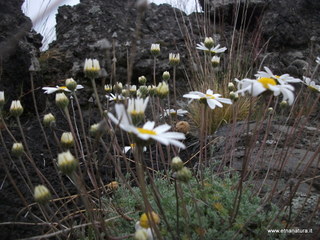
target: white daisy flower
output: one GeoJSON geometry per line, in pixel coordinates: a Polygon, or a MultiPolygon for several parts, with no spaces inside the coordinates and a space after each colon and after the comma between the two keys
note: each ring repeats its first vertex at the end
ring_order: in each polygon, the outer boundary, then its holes
{"type": "Polygon", "coordinates": [[[290,105],[293,103],[294,99],[294,93],[293,95],[294,88],[292,85],[286,84],[278,84],[277,80],[273,78],[263,77],[261,77],[257,79],[244,79],[240,80],[236,79],[235,80],[238,84],[237,86],[239,90],[235,93],[244,95],[246,91],[247,92],[253,96],[255,97],[268,90],[272,91],[274,94],[274,96],[278,96],[281,92],[283,96],[283,100],[287,100],[290,105]]]}
{"type": "Polygon", "coordinates": [[[183,133],[173,132],[168,132],[171,126],[164,124],[154,128],[155,122],[147,121],[142,127],[136,127],[132,125],[131,117],[128,114],[123,104],[116,104],[115,107],[117,118],[111,113],[108,113],[109,118],[123,130],[133,134],[140,139],[146,141],[150,140],[154,140],[159,142],[167,146],[171,144],[180,148],[185,148],[184,144],[178,141],[185,139],[185,135],[183,133]]]}
{"type": "Polygon", "coordinates": [[[187,94],[184,94],[183,97],[192,99],[191,101],[194,99],[201,100],[205,100],[208,105],[211,109],[215,109],[216,105],[217,106],[221,108],[224,106],[220,103],[231,104],[232,104],[232,101],[230,99],[226,98],[220,98],[221,94],[213,94],[213,90],[209,89],[204,93],[196,91],[192,91],[187,94]]]}
{"type": "Polygon", "coordinates": [[[211,48],[207,48],[203,42],[202,41],[199,45],[198,43],[196,49],[201,50],[208,52],[210,52],[214,54],[226,52],[225,51],[228,49],[225,47],[220,48],[220,44],[219,44],[216,46],[211,48]]]}
{"type": "Polygon", "coordinates": [[[269,78],[274,79],[280,84],[294,83],[301,82],[301,80],[297,78],[292,77],[288,74],[284,74],[280,76],[276,75],[273,74],[271,70],[267,67],[264,67],[265,71],[258,71],[258,73],[254,75],[259,79],[260,78],[269,78]]]}
{"type": "Polygon", "coordinates": [[[316,59],[316,63],[320,65],[320,57],[317,57],[316,59]]]}
{"type": "MultiPolygon", "coordinates": [[[[47,94],[51,94],[56,92],[59,91],[72,92],[65,86],[58,86],[54,87],[44,87],[41,89],[46,91],[43,93],[47,94]]],[[[75,90],[83,89],[84,87],[81,85],[77,85],[75,90]]]]}
{"type": "Polygon", "coordinates": [[[166,109],[165,111],[164,109],[164,113],[163,115],[160,116],[163,117],[164,114],[164,116],[165,117],[166,117],[170,115],[177,115],[182,117],[189,112],[187,110],[179,109],[178,110],[172,109],[166,109]]]}
{"type": "Polygon", "coordinates": [[[310,78],[303,76],[303,78],[305,85],[309,87],[310,89],[315,91],[320,92],[320,85],[316,85],[315,82],[310,79],[310,78]]]}
{"type": "Polygon", "coordinates": [[[135,231],[136,229],[135,235],[135,239],[154,240],[153,235],[151,228],[145,228],[141,227],[140,222],[141,221],[137,221],[135,225],[135,231]]]}

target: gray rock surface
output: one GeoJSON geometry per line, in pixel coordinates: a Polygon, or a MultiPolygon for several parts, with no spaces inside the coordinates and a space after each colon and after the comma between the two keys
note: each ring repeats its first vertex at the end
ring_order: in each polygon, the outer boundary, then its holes
{"type": "MultiPolygon", "coordinates": [[[[161,53],[158,57],[157,70],[157,81],[161,80],[162,72],[169,69],[168,60],[168,56],[170,52],[185,54],[184,43],[184,37],[180,32],[173,8],[165,4],[158,6],[154,4],[150,4],[148,9],[140,15],[135,5],[135,0],[122,1],[112,0],[107,1],[99,0],[82,0],[81,3],[75,6],[64,6],[59,8],[57,18],[57,40],[50,45],[49,51],[58,52],[60,58],[58,61],[65,63],[62,68],[56,64],[50,64],[50,69],[47,71],[53,71],[60,76],[82,76],[82,69],[85,58],[97,58],[108,73],[107,82],[108,83],[112,70],[112,61],[116,59],[116,80],[121,81],[125,83],[127,78],[127,50],[131,51],[132,47],[136,40],[136,47],[132,80],[133,82],[137,82],[137,78],[143,74],[147,77],[148,83],[152,83],[152,74],[153,58],[150,52],[151,43],[160,43],[161,47],[161,53]],[[115,44],[115,59],[113,59],[113,54],[112,43],[115,44]],[[136,32],[137,27],[141,29],[137,37],[136,32]]],[[[185,15],[178,12],[176,16],[180,25],[185,15]]],[[[178,72],[182,78],[181,71],[178,72]]]]}
{"type": "Polygon", "coordinates": [[[42,37],[31,30],[32,25],[31,20],[22,13],[21,8],[24,0],[14,0],[10,1],[0,1],[0,13],[1,17],[0,26],[0,58],[2,59],[0,63],[1,73],[0,90],[5,92],[5,94],[8,104],[15,99],[22,99],[26,106],[32,106],[30,88],[29,68],[32,62],[32,58],[34,61],[39,55],[39,48],[41,44],[42,37]]]}
{"type": "Polygon", "coordinates": [[[238,29],[242,22],[245,22],[247,29],[261,34],[263,42],[267,44],[267,51],[261,56],[261,60],[264,59],[264,63],[273,69],[282,73],[286,72],[300,77],[304,74],[310,74],[315,65],[314,60],[320,53],[320,1],[316,0],[267,0],[263,1],[259,0],[198,0],[203,9],[210,12],[210,16],[218,22],[222,20],[232,25],[237,21],[236,25],[238,29]]]}

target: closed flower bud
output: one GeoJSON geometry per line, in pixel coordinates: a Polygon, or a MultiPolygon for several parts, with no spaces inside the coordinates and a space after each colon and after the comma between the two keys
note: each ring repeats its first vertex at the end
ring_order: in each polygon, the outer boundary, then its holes
{"type": "Polygon", "coordinates": [[[156,56],[159,55],[160,51],[160,44],[152,44],[151,47],[151,51],[152,55],[156,56]]]}
{"type": "Polygon", "coordinates": [[[233,83],[231,81],[230,83],[229,81],[228,86],[229,91],[234,91],[235,89],[235,87],[233,83]]]}
{"type": "Polygon", "coordinates": [[[123,85],[121,82],[116,82],[116,83],[113,87],[114,92],[120,94],[122,93],[123,85]]]}
{"type": "Polygon", "coordinates": [[[136,231],[134,235],[134,239],[137,240],[148,240],[148,236],[147,231],[146,231],[143,229],[140,229],[136,230],[136,231]]]}
{"type": "Polygon", "coordinates": [[[89,132],[91,136],[96,136],[94,137],[98,136],[101,131],[100,130],[100,124],[98,123],[91,125],[89,131],[89,132]]]}
{"type": "Polygon", "coordinates": [[[12,101],[10,109],[10,114],[15,117],[19,117],[23,112],[23,108],[21,104],[20,100],[16,100],[12,101]]]}
{"type": "Polygon", "coordinates": [[[77,87],[77,82],[72,78],[67,78],[65,83],[67,88],[71,91],[74,91],[77,87]]]}
{"type": "Polygon", "coordinates": [[[99,61],[96,59],[85,59],[84,70],[85,76],[89,78],[97,78],[99,76],[100,68],[99,61]]]}
{"type": "Polygon", "coordinates": [[[144,85],[146,84],[147,80],[145,76],[141,76],[138,78],[139,84],[144,85]]]}
{"type": "Polygon", "coordinates": [[[107,85],[104,86],[104,90],[108,93],[110,93],[112,90],[112,86],[107,84],[107,85]]]}
{"type": "Polygon", "coordinates": [[[164,81],[168,81],[170,78],[170,73],[168,71],[164,71],[166,72],[163,72],[162,78],[164,81]]]}
{"type": "Polygon", "coordinates": [[[5,103],[5,100],[4,91],[0,91],[0,111],[2,109],[5,103]]]}
{"type": "Polygon", "coordinates": [[[39,185],[35,187],[34,192],[34,197],[35,201],[41,204],[44,204],[48,202],[51,198],[51,194],[47,187],[43,185],[39,185]]]}
{"type": "Polygon", "coordinates": [[[157,91],[157,87],[153,85],[149,85],[147,89],[149,93],[150,96],[152,96],[156,95],[157,91]]]}
{"type": "Polygon", "coordinates": [[[160,218],[157,213],[156,214],[153,210],[150,215],[150,213],[148,213],[148,217],[146,213],[143,213],[140,218],[140,226],[143,228],[149,228],[151,227],[151,223],[149,222],[152,221],[156,224],[159,224],[160,222],[160,218]],[[149,220],[150,218],[150,221],[149,220]]]}
{"type": "Polygon", "coordinates": [[[44,114],[43,123],[46,127],[51,127],[55,125],[56,120],[54,116],[50,113],[45,115],[44,114]]]}
{"type": "Polygon", "coordinates": [[[220,63],[220,57],[216,56],[213,56],[211,60],[211,62],[213,66],[213,67],[217,67],[220,63]]]}
{"type": "Polygon", "coordinates": [[[12,154],[17,157],[19,157],[23,154],[24,150],[24,148],[22,144],[23,143],[14,143],[12,147],[12,154]]]}
{"type": "Polygon", "coordinates": [[[236,101],[239,99],[239,96],[237,92],[235,92],[231,91],[229,95],[229,98],[233,101],[235,102],[236,101]]]}
{"type": "Polygon", "coordinates": [[[180,62],[180,55],[179,53],[177,54],[170,53],[169,56],[169,64],[172,65],[178,65],[180,62]]]}
{"type": "Polygon", "coordinates": [[[69,99],[67,97],[64,93],[57,93],[55,97],[55,101],[57,106],[62,109],[66,108],[67,107],[69,103],[69,99]]]}
{"type": "Polygon", "coordinates": [[[148,94],[148,88],[144,85],[142,85],[141,87],[140,85],[137,95],[142,98],[146,98],[148,94]]]}
{"type": "Polygon", "coordinates": [[[61,140],[60,140],[62,147],[66,148],[70,148],[74,146],[74,139],[71,132],[64,132],[61,137],[61,140]]]}
{"type": "Polygon", "coordinates": [[[268,110],[268,114],[270,114],[270,116],[273,112],[275,110],[271,107],[269,107],[268,110]]]}
{"type": "Polygon", "coordinates": [[[174,171],[178,171],[182,169],[184,165],[183,162],[180,157],[175,157],[172,159],[171,166],[174,171]]]}
{"type": "Polygon", "coordinates": [[[204,44],[206,48],[211,49],[214,45],[214,41],[212,37],[205,37],[204,44]]]}
{"type": "Polygon", "coordinates": [[[183,167],[183,168],[176,172],[176,179],[183,182],[187,182],[191,179],[192,175],[191,171],[186,167],[183,167]]]}
{"type": "Polygon", "coordinates": [[[125,98],[130,96],[130,94],[129,90],[125,89],[123,89],[121,93],[122,96],[125,97],[125,98]]]}
{"type": "Polygon", "coordinates": [[[161,98],[162,98],[166,97],[169,93],[169,89],[168,84],[164,81],[163,81],[159,83],[156,90],[157,95],[161,98]]]}
{"type": "Polygon", "coordinates": [[[130,85],[129,92],[131,97],[135,97],[137,92],[137,88],[136,85],[132,85],[131,87],[130,85]]]}
{"type": "Polygon", "coordinates": [[[184,121],[179,121],[178,123],[177,121],[175,128],[176,126],[176,131],[179,132],[186,134],[190,131],[190,124],[188,122],[184,121]]]}
{"type": "Polygon", "coordinates": [[[288,102],[287,101],[283,101],[280,103],[280,107],[284,109],[285,108],[288,106],[288,102]]]}
{"type": "Polygon", "coordinates": [[[71,174],[76,168],[78,164],[78,160],[71,154],[69,150],[66,152],[65,152],[58,154],[58,167],[61,172],[68,175],[69,174],[71,174]]]}

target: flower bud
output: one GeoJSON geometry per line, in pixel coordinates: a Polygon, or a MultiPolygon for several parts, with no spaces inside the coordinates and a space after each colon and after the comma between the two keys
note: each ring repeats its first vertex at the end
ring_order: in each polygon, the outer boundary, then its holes
{"type": "Polygon", "coordinates": [[[267,111],[269,115],[270,113],[270,116],[273,112],[275,110],[271,107],[269,107],[267,111]]]}
{"type": "Polygon", "coordinates": [[[235,87],[233,83],[231,81],[230,83],[229,81],[228,86],[229,91],[234,91],[235,89],[235,87]]]}
{"type": "Polygon", "coordinates": [[[55,97],[55,101],[57,106],[62,109],[66,108],[67,107],[69,103],[69,99],[67,97],[64,93],[57,93],[55,97]]]}
{"type": "Polygon", "coordinates": [[[184,121],[179,121],[178,123],[177,121],[175,128],[176,126],[176,131],[179,132],[186,134],[190,131],[190,124],[188,122],[184,121]]]}
{"type": "Polygon", "coordinates": [[[183,167],[183,168],[176,172],[176,179],[183,182],[187,182],[191,179],[192,175],[191,171],[186,167],[183,167]]]}
{"type": "Polygon", "coordinates": [[[74,139],[71,132],[64,132],[61,137],[61,140],[60,140],[62,147],[66,148],[70,148],[74,146],[74,139]]]}
{"type": "Polygon", "coordinates": [[[137,95],[142,98],[146,98],[148,94],[148,88],[144,85],[143,85],[139,87],[137,95]]]}
{"type": "Polygon", "coordinates": [[[23,144],[21,143],[14,143],[12,147],[12,154],[17,157],[19,157],[23,154],[24,150],[23,144]]]}
{"type": "Polygon", "coordinates": [[[211,62],[213,66],[213,67],[217,67],[220,63],[220,57],[216,56],[213,56],[211,60],[211,62]]]}
{"type": "Polygon", "coordinates": [[[113,87],[114,92],[120,94],[122,93],[123,85],[121,82],[116,82],[116,83],[113,87]]]}
{"type": "Polygon", "coordinates": [[[169,56],[169,64],[172,65],[178,65],[180,62],[180,55],[179,53],[177,54],[170,53],[169,56]]]}
{"type": "Polygon", "coordinates": [[[184,166],[183,162],[180,157],[175,157],[172,159],[171,166],[174,171],[178,171],[182,169],[184,166]]]}
{"type": "Polygon", "coordinates": [[[85,59],[84,70],[85,76],[92,79],[97,78],[99,76],[100,68],[99,61],[96,59],[85,59]]]}
{"type": "Polygon", "coordinates": [[[65,84],[67,88],[71,91],[74,91],[77,87],[77,82],[72,78],[68,78],[67,80],[66,78],[65,84]]]}
{"type": "Polygon", "coordinates": [[[130,96],[130,94],[129,90],[125,89],[123,89],[121,93],[122,96],[126,98],[130,96]]]}
{"type": "Polygon", "coordinates": [[[144,228],[150,228],[151,224],[150,223],[151,220],[152,221],[156,224],[159,224],[160,222],[160,218],[153,210],[150,215],[150,213],[148,213],[148,217],[146,213],[143,213],[140,218],[140,226],[144,228]],[[149,220],[150,218],[150,221],[149,220]]]}
{"type": "Polygon", "coordinates": [[[211,49],[214,45],[214,41],[212,37],[205,37],[204,44],[206,48],[211,49]]]}
{"type": "Polygon", "coordinates": [[[112,86],[107,84],[107,85],[104,86],[104,90],[108,93],[110,93],[112,90],[112,86]]]}
{"type": "Polygon", "coordinates": [[[128,94],[132,97],[135,97],[137,92],[137,88],[136,85],[131,85],[129,89],[129,93],[131,94],[128,94]]]}
{"type": "Polygon", "coordinates": [[[287,107],[288,106],[288,102],[287,101],[284,101],[280,102],[280,107],[283,109],[287,107]]]}
{"type": "Polygon", "coordinates": [[[166,97],[169,93],[169,89],[168,84],[164,81],[163,81],[159,83],[156,90],[157,95],[161,98],[162,98],[166,97]]]}
{"type": "Polygon", "coordinates": [[[78,160],[71,154],[69,150],[66,152],[65,152],[58,154],[58,167],[61,172],[68,175],[72,173],[76,168],[78,164],[78,160]]]}
{"type": "Polygon", "coordinates": [[[162,78],[164,81],[168,81],[170,78],[170,73],[168,71],[164,71],[166,72],[163,72],[162,78]]]}
{"type": "Polygon", "coordinates": [[[34,192],[34,197],[35,201],[41,204],[44,204],[48,202],[51,198],[51,194],[47,187],[43,185],[39,185],[35,187],[34,192]]]}
{"type": "Polygon", "coordinates": [[[141,76],[138,78],[139,84],[144,85],[146,84],[147,80],[145,76],[141,76]]]}
{"type": "Polygon", "coordinates": [[[235,92],[231,91],[229,95],[229,98],[233,101],[235,102],[236,101],[239,99],[239,96],[237,92],[235,92]]]}
{"type": "Polygon", "coordinates": [[[147,232],[143,229],[140,229],[136,230],[136,231],[134,235],[134,239],[137,240],[148,240],[148,236],[147,232]]]}
{"type": "Polygon", "coordinates": [[[151,47],[151,51],[152,55],[156,56],[159,55],[160,51],[160,44],[152,44],[151,47]]]}
{"type": "Polygon", "coordinates": [[[5,103],[5,100],[4,91],[0,91],[0,111],[2,109],[5,103]]]}
{"type": "Polygon", "coordinates": [[[20,100],[13,100],[11,104],[10,110],[10,114],[15,117],[19,117],[23,112],[23,108],[21,104],[20,100]]]}
{"type": "Polygon", "coordinates": [[[44,114],[43,123],[46,127],[51,127],[55,125],[56,120],[54,116],[50,113],[45,115],[44,114]]]}
{"type": "Polygon", "coordinates": [[[157,88],[157,87],[153,85],[149,85],[147,89],[147,91],[148,91],[150,96],[152,96],[156,95],[157,90],[156,92],[157,88]]]}

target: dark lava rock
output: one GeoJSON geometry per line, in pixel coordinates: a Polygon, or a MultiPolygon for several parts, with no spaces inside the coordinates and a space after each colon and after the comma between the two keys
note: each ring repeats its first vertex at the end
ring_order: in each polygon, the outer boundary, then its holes
{"type": "Polygon", "coordinates": [[[311,75],[310,73],[315,66],[314,60],[320,53],[320,1],[316,0],[242,0],[238,1],[230,0],[198,0],[204,10],[209,12],[212,19],[218,22],[235,25],[237,30],[244,23],[247,30],[260,32],[263,40],[267,45],[266,53],[261,56],[261,58],[267,66],[279,73],[287,73],[300,77],[304,74],[311,75]]]}
{"type": "MultiPolygon", "coordinates": [[[[152,4],[143,12],[138,11],[134,0],[125,0],[121,1],[113,0],[106,1],[100,0],[83,0],[77,5],[60,7],[57,16],[57,40],[51,44],[49,50],[47,51],[48,57],[47,61],[53,61],[49,64],[45,61],[40,62],[49,66],[48,73],[54,72],[59,79],[67,77],[83,77],[82,71],[85,58],[97,58],[102,66],[107,70],[108,75],[106,83],[108,83],[111,76],[112,68],[112,62],[116,62],[116,77],[112,76],[114,80],[111,82],[120,81],[126,83],[127,75],[127,50],[131,58],[134,58],[133,65],[132,81],[136,83],[139,76],[143,75],[147,76],[148,84],[153,83],[152,77],[153,57],[150,52],[151,43],[160,43],[161,47],[161,53],[158,57],[157,68],[157,82],[161,80],[162,72],[170,69],[168,62],[168,56],[170,52],[182,54],[181,59],[186,52],[184,48],[184,37],[179,29],[179,26],[187,16],[179,11],[175,14],[175,10],[170,5],[164,4],[159,6],[152,4]],[[115,46],[115,59],[113,56],[113,42],[115,46]],[[59,57],[54,59],[50,55],[55,55],[59,57]]],[[[177,71],[180,76],[182,71],[177,71]]]]}
{"type": "Polygon", "coordinates": [[[41,43],[42,37],[31,30],[32,25],[31,20],[22,13],[21,8],[24,1],[22,0],[13,0],[11,1],[0,1],[0,8],[1,19],[0,24],[0,56],[1,60],[0,65],[1,71],[0,75],[1,79],[0,84],[0,90],[5,92],[7,103],[8,106],[12,100],[21,99],[27,111],[29,107],[33,106],[30,88],[30,76],[29,69],[31,65],[37,63],[37,58],[39,55],[39,48],[42,44],[41,43]]]}

